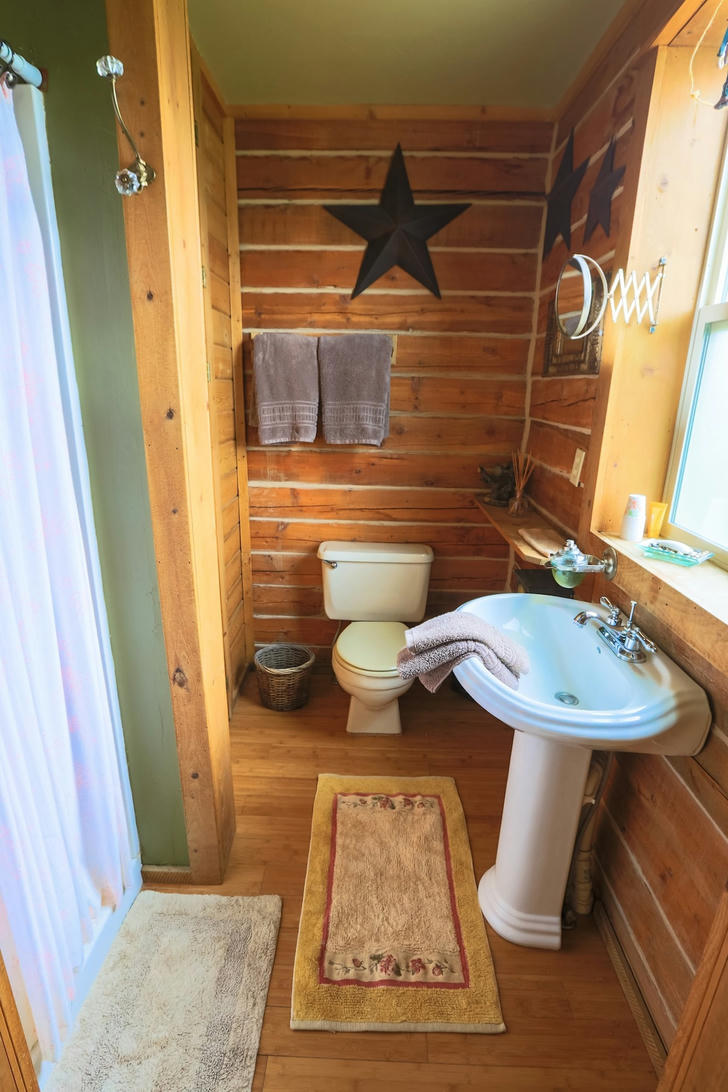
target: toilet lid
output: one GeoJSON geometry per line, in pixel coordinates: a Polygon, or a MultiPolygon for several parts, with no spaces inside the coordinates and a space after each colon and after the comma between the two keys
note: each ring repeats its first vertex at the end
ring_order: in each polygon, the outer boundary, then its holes
{"type": "Polygon", "coordinates": [[[341,634],[336,645],[338,654],[344,662],[363,671],[387,674],[397,674],[396,665],[397,652],[406,645],[404,634],[407,627],[401,622],[352,622],[341,634]]]}

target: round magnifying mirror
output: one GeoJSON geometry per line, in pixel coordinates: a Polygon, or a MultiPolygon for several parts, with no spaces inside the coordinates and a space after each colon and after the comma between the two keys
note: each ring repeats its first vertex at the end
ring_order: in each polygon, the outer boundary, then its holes
{"type": "Polygon", "coordinates": [[[555,299],[555,316],[560,332],[566,337],[573,340],[584,338],[595,329],[602,319],[606,307],[609,291],[606,276],[597,262],[586,254],[573,254],[563,265],[557,283],[555,299]]]}

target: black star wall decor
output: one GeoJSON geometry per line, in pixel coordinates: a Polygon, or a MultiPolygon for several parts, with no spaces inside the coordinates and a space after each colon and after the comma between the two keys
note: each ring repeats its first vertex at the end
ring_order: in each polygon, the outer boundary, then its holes
{"type": "Polygon", "coordinates": [[[606,236],[609,237],[611,225],[611,204],[614,193],[618,187],[626,170],[625,166],[614,170],[614,163],[617,138],[613,137],[606,152],[597,177],[590,193],[589,204],[584,236],[584,242],[588,241],[597,226],[601,225],[606,236]]]}
{"type": "Polygon", "coordinates": [[[437,298],[441,298],[439,288],[426,241],[468,208],[470,204],[415,205],[401,147],[399,143],[393,154],[378,205],[326,205],[325,210],[367,241],[356,284],[351,294],[352,300],[394,266],[398,266],[433,293],[437,298]]]}
{"type": "Polygon", "coordinates": [[[574,132],[572,128],[558,171],[553,187],[547,196],[547,216],[543,252],[544,258],[549,252],[560,233],[566,245],[570,249],[571,217],[571,205],[588,165],[588,159],[584,160],[575,170],[573,165],[574,132]]]}

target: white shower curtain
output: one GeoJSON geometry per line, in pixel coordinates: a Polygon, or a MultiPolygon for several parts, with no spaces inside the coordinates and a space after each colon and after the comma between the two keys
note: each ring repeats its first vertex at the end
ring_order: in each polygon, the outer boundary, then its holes
{"type": "Polygon", "coordinates": [[[30,87],[10,90],[0,82],[0,557],[0,945],[28,1034],[44,1060],[56,1060],[77,1008],[80,985],[92,946],[110,912],[125,905],[140,886],[138,851],[101,587],[59,255],[40,93],[30,87]],[[26,157],[12,105],[41,122],[26,157]],[[33,172],[33,191],[28,183],[28,166],[33,172]]]}

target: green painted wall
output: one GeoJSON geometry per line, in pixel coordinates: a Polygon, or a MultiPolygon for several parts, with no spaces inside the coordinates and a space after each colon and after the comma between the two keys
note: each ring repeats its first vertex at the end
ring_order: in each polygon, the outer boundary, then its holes
{"type": "Polygon", "coordinates": [[[108,85],[95,74],[95,60],[108,51],[104,0],[36,0],[7,6],[0,20],[0,36],[22,55],[49,73],[46,109],[53,178],[77,374],[81,400],[102,569],[130,774],[144,864],[188,864],[178,763],[161,623],[142,433],[121,202],[112,182],[119,161],[108,85]]]}

